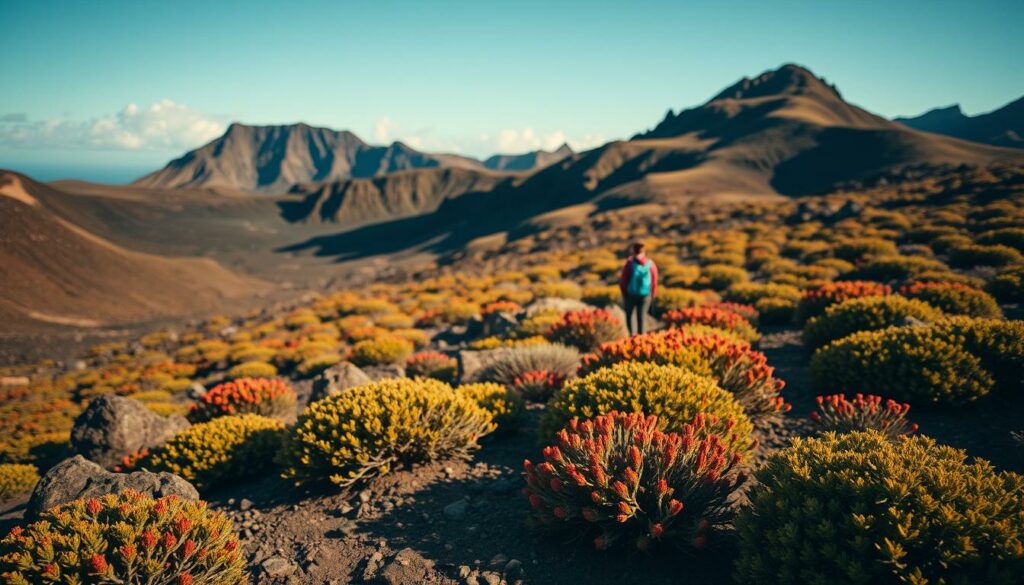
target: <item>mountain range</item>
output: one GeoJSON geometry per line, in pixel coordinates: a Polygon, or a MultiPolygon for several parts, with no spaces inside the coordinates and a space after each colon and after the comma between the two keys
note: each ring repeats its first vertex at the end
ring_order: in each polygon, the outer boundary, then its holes
{"type": "Polygon", "coordinates": [[[917,117],[897,117],[895,121],[915,129],[998,146],[1024,148],[1024,96],[994,111],[969,117],[963,113],[959,105],[933,109],[917,117]]]}

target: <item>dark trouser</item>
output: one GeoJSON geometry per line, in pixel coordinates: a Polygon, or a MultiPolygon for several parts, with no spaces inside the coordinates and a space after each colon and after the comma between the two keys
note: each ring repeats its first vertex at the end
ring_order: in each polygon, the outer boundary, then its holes
{"type": "Polygon", "coordinates": [[[641,296],[632,295],[628,293],[624,295],[624,307],[628,331],[631,336],[636,333],[643,334],[645,331],[645,318],[650,310],[652,299],[651,295],[641,296]],[[636,326],[634,327],[633,313],[636,312],[636,326]]]}

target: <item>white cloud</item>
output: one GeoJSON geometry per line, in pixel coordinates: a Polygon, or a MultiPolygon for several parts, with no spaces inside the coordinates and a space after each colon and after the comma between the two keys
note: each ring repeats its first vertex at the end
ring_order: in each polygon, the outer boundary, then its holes
{"type": "Polygon", "coordinates": [[[0,144],[32,148],[40,147],[79,149],[142,150],[191,149],[211,140],[224,132],[226,127],[224,123],[171,100],[166,99],[143,107],[131,102],[117,113],[85,120],[55,119],[36,121],[25,119],[0,119],[0,144]]]}
{"type": "Polygon", "coordinates": [[[386,116],[378,119],[374,124],[373,132],[374,140],[379,143],[384,144],[389,143],[395,126],[393,121],[388,117],[386,116]]]}

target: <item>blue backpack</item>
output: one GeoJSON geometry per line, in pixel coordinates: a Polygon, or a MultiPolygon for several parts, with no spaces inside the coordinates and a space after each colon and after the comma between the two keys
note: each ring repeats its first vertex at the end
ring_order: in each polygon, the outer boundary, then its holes
{"type": "Polygon", "coordinates": [[[627,291],[630,295],[637,296],[647,296],[651,294],[652,285],[651,270],[652,262],[648,261],[646,264],[642,264],[638,261],[634,260],[627,291]]]}

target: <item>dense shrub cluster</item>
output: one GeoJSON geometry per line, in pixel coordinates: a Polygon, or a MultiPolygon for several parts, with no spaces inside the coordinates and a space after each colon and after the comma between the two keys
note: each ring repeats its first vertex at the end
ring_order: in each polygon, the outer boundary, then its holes
{"type": "Polygon", "coordinates": [[[840,435],[829,433],[819,439],[795,440],[792,446],[770,457],[766,465],[756,472],[757,483],[750,493],[751,506],[742,511],[736,522],[741,544],[736,574],[741,582],[756,584],[799,583],[977,583],[1018,584],[1024,571],[1024,476],[998,471],[982,459],[968,465],[965,453],[920,436],[894,441],[877,432],[858,432],[840,435]]]}
{"type": "Polygon", "coordinates": [[[44,512],[38,521],[24,528],[16,527],[0,542],[0,573],[7,584],[22,585],[45,583],[69,583],[183,585],[241,585],[248,582],[244,559],[230,521],[221,513],[208,510],[204,502],[185,501],[173,496],[154,500],[135,492],[126,492],[97,499],[81,500],[44,512]]]}
{"type": "Polygon", "coordinates": [[[823,314],[808,321],[803,330],[803,340],[806,347],[812,350],[857,332],[882,329],[889,326],[905,324],[909,318],[928,323],[935,322],[943,317],[943,313],[925,302],[898,296],[854,298],[831,306],[823,314]]]}
{"type": "Polygon", "coordinates": [[[741,453],[748,453],[755,446],[751,434],[753,426],[739,402],[728,392],[721,389],[712,378],[675,366],[636,362],[627,362],[598,370],[588,376],[568,382],[551,400],[540,422],[540,434],[544,440],[550,439],[573,418],[588,419],[615,411],[641,413],[658,417],[660,428],[667,431],[674,431],[691,422],[699,412],[708,416],[708,430],[719,435],[729,449],[741,453]]]}
{"type": "Polygon", "coordinates": [[[805,290],[800,298],[797,308],[797,320],[801,323],[820,315],[830,306],[850,299],[871,296],[882,296],[891,294],[891,287],[883,284],[869,281],[838,281],[825,283],[819,286],[805,290]]]}
{"type": "Polygon", "coordinates": [[[1002,318],[1003,314],[996,300],[988,294],[965,284],[953,282],[916,282],[900,288],[899,292],[902,296],[923,301],[951,315],[962,315],[975,317],[996,318],[1002,318]]]}
{"type": "Polygon", "coordinates": [[[574,531],[587,538],[600,550],[615,546],[631,546],[646,552],[663,543],[693,549],[703,549],[716,530],[723,528],[730,519],[729,495],[746,477],[733,471],[742,457],[729,451],[720,437],[702,427],[707,419],[699,414],[693,424],[682,424],[675,432],[663,433],[656,417],[612,412],[587,421],[573,420],[556,435],[556,444],[543,449],[544,461],[537,465],[525,461],[527,489],[534,519],[540,524],[557,530],[574,531]]]}
{"type": "Polygon", "coordinates": [[[189,419],[194,422],[204,422],[220,416],[240,414],[255,414],[276,418],[287,418],[295,412],[296,394],[289,384],[281,379],[253,378],[241,378],[215,386],[192,405],[189,414],[189,419]]]}
{"type": "Polygon", "coordinates": [[[406,360],[406,375],[410,377],[430,377],[448,383],[454,382],[457,372],[457,361],[449,355],[435,351],[424,351],[413,355],[406,360]]]}
{"type": "Polygon", "coordinates": [[[698,324],[721,329],[734,333],[745,341],[755,342],[761,337],[753,325],[740,315],[734,312],[722,309],[714,308],[699,307],[697,308],[674,310],[665,314],[664,319],[670,326],[682,326],[694,324],[698,324]]]}
{"type": "Polygon", "coordinates": [[[254,414],[222,416],[206,422],[194,425],[180,432],[163,445],[145,454],[135,462],[135,466],[152,470],[169,471],[188,480],[200,489],[204,489],[261,475],[270,469],[284,437],[285,426],[279,421],[254,414]]]}
{"type": "Polygon", "coordinates": [[[34,465],[26,464],[0,464],[0,502],[5,501],[14,496],[31,491],[39,479],[39,474],[37,469],[34,465]]]}
{"type": "Polygon", "coordinates": [[[547,402],[553,394],[564,386],[566,379],[564,375],[546,370],[531,370],[523,373],[513,379],[510,388],[528,401],[535,402],[547,402]]]}
{"type": "Polygon", "coordinates": [[[370,366],[394,364],[402,362],[410,356],[414,349],[413,343],[406,339],[395,335],[386,335],[372,338],[357,342],[352,348],[351,361],[358,366],[370,366]]]}
{"type": "Polygon", "coordinates": [[[387,473],[396,465],[408,465],[466,454],[475,448],[480,437],[494,430],[491,414],[468,397],[458,394],[447,384],[433,379],[390,379],[354,388],[312,404],[300,415],[286,442],[282,460],[287,466],[283,476],[298,483],[329,480],[337,485],[346,486],[365,478],[387,473]]]}
{"type": "Polygon", "coordinates": [[[521,394],[503,385],[491,382],[464,384],[455,389],[456,393],[471,399],[488,412],[500,432],[508,432],[516,430],[521,424],[525,409],[525,400],[521,394]]]}
{"type": "Polygon", "coordinates": [[[482,374],[483,379],[511,386],[528,374],[533,378],[538,372],[563,380],[575,375],[580,363],[580,355],[577,349],[558,344],[544,343],[505,349],[482,374]]]}

